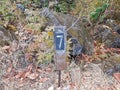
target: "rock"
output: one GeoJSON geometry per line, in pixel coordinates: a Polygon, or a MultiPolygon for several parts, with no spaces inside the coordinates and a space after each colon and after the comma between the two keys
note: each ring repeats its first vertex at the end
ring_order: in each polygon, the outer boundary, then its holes
{"type": "Polygon", "coordinates": [[[115,38],[112,44],[111,45],[112,48],[120,48],[120,37],[118,38],[119,37],[115,38]]]}
{"type": "Polygon", "coordinates": [[[102,60],[99,62],[97,63],[101,63],[102,70],[105,71],[103,72],[109,75],[113,75],[113,73],[120,72],[120,55],[118,54],[114,54],[114,55],[109,57],[109,59],[102,60]]]}
{"type": "Polygon", "coordinates": [[[90,20],[86,20],[88,19],[84,17],[84,18],[79,18],[71,15],[70,14],[56,13],[52,11],[51,12],[48,8],[44,8],[40,13],[40,16],[46,17],[48,20],[48,21],[47,25],[50,26],[55,26],[53,25],[60,26],[58,25],[66,26],[67,34],[73,35],[72,36],[73,38],[74,36],[83,47],[84,45],[87,51],[85,52],[90,54],[92,53],[91,49],[92,51],[93,45],[91,44],[92,42],[92,37],[90,35],[90,31],[92,29],[88,29],[88,27],[87,25],[90,24],[89,21],[90,20]],[[83,19],[84,19],[84,23],[83,20],[83,19]],[[88,32],[87,30],[88,30],[89,30],[88,32]]]}
{"type": "Polygon", "coordinates": [[[109,75],[112,75],[117,72],[120,72],[120,64],[117,65],[116,65],[112,68],[109,69],[105,72],[109,75]]]}
{"type": "Polygon", "coordinates": [[[97,26],[96,32],[97,30],[97,32],[94,39],[100,42],[102,42],[106,44],[108,46],[114,48],[120,48],[120,23],[119,25],[120,21],[109,19],[107,19],[105,23],[103,24],[105,25],[101,25],[97,26]]]}
{"type": "Polygon", "coordinates": [[[42,16],[48,18],[48,22],[47,25],[50,26],[57,25],[61,25],[66,26],[66,29],[70,28],[70,30],[68,32],[71,30],[74,32],[75,32],[77,33],[76,37],[78,35],[78,31],[82,31],[83,27],[82,29],[83,25],[81,24],[83,24],[81,20],[80,21],[80,17],[78,20],[78,18],[73,16],[69,14],[58,13],[51,11],[47,8],[45,8],[40,12],[40,16],[42,16]]]}
{"type": "Polygon", "coordinates": [[[76,38],[70,37],[70,35],[67,36],[71,38],[71,45],[70,43],[71,50],[68,51],[70,52],[69,55],[70,56],[69,59],[74,60],[75,60],[76,63],[77,59],[77,56],[79,56],[83,53],[85,53],[85,49],[84,46],[82,46],[76,38]]]}
{"type": "Polygon", "coordinates": [[[117,32],[118,33],[120,34],[120,29],[118,29],[117,32]]]}
{"type": "Polygon", "coordinates": [[[94,35],[94,39],[98,42],[100,43],[104,43],[106,46],[111,47],[115,47],[115,48],[119,47],[120,39],[119,41],[120,37],[119,33],[115,33],[113,32],[117,32],[118,28],[117,30],[111,29],[111,27],[104,25],[99,25],[99,27],[98,25],[94,35]]]}
{"type": "Polygon", "coordinates": [[[114,32],[115,30],[119,35],[120,33],[120,24],[118,25],[114,28],[114,32]]]}
{"type": "Polygon", "coordinates": [[[107,76],[108,75],[113,75],[114,72],[115,74],[115,70],[112,68],[106,71],[107,76]]]}
{"type": "Polygon", "coordinates": [[[73,48],[73,52],[74,50],[73,55],[80,55],[82,53],[83,47],[84,46],[82,46],[78,43],[79,44],[75,44],[73,48]]]}
{"type": "Polygon", "coordinates": [[[21,10],[23,13],[25,11],[25,7],[21,4],[16,4],[17,8],[21,10]]]}
{"type": "Polygon", "coordinates": [[[71,40],[72,44],[73,49],[72,47],[72,51],[71,55],[74,57],[79,55],[83,53],[83,47],[76,38],[72,38],[71,40]]]}
{"type": "Polygon", "coordinates": [[[3,26],[0,25],[0,46],[9,45],[13,40],[17,40],[17,38],[12,30],[8,30],[3,26]]]}

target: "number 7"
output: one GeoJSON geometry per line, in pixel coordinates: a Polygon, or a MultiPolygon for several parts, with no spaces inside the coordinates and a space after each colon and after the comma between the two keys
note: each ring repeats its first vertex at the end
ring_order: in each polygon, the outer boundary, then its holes
{"type": "Polygon", "coordinates": [[[61,48],[62,44],[63,36],[61,35],[59,35],[55,37],[60,38],[59,48],[61,48]]]}

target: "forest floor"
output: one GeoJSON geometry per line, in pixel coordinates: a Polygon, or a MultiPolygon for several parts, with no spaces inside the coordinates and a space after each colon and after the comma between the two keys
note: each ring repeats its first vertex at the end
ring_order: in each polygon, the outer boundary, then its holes
{"type": "Polygon", "coordinates": [[[120,82],[115,79],[115,77],[111,76],[109,76],[102,71],[101,64],[96,64],[90,63],[86,65],[85,65],[83,70],[81,70],[80,66],[77,66],[73,61],[67,68],[66,70],[62,70],[61,73],[61,84],[59,88],[58,85],[58,71],[55,71],[54,68],[54,64],[44,65],[43,68],[34,68],[32,64],[28,66],[29,67],[23,70],[16,70],[18,71],[13,70],[9,67],[7,71],[7,74],[3,75],[3,76],[1,79],[1,83],[0,90],[120,90],[120,82]]]}
{"type": "MultiPolygon", "coordinates": [[[[58,71],[55,70],[55,64],[51,62],[49,63],[45,63],[38,65],[36,65],[36,56],[37,56],[35,51],[37,51],[37,54],[40,56],[39,59],[44,61],[44,56],[48,59],[50,59],[47,52],[44,53],[44,49],[51,50],[51,49],[46,48],[48,43],[51,44],[51,41],[49,42],[50,39],[46,38],[48,34],[53,35],[53,33],[44,30],[39,33],[37,32],[39,31],[30,30],[35,26],[34,30],[35,29],[39,30],[37,25],[40,23],[44,24],[43,19],[40,21],[32,22],[34,21],[32,16],[35,16],[33,15],[29,16],[29,13],[31,13],[31,11],[29,11],[27,19],[29,19],[25,28],[24,21],[24,17],[22,20],[20,17],[20,19],[22,23],[17,22],[17,29],[18,30],[14,31],[18,39],[18,41],[12,41],[10,45],[0,46],[0,90],[120,90],[120,48],[118,49],[111,49],[109,48],[105,49],[103,43],[101,46],[99,45],[94,48],[96,51],[95,56],[92,57],[90,56],[85,55],[83,59],[79,58],[80,63],[81,62],[86,62],[85,64],[81,63],[77,64],[73,61],[66,66],[68,67],[64,70],[61,70],[61,76],[60,87],[58,87],[58,71]],[[29,22],[31,19],[31,25],[29,22]],[[115,68],[117,70],[112,70],[115,68]],[[97,61],[98,62],[93,62],[93,61],[97,61]],[[38,23],[35,22],[40,22],[38,23]],[[114,67],[116,66],[117,68],[114,67]]],[[[100,30],[104,32],[102,34],[108,35],[105,34],[113,31],[107,30],[100,30]]],[[[105,36],[99,35],[103,38],[105,36]]],[[[106,38],[108,38],[107,36],[104,41],[106,41],[106,38]]],[[[105,26],[106,29],[106,25],[101,25],[105,26]]],[[[35,14],[34,12],[31,14],[35,14]]]]}

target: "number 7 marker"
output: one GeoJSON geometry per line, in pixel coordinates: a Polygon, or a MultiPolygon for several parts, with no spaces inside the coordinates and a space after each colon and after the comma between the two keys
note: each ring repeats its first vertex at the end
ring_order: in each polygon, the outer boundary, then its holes
{"type": "Polygon", "coordinates": [[[61,48],[63,37],[62,35],[59,35],[55,37],[60,38],[59,47],[60,48],[61,48]]]}

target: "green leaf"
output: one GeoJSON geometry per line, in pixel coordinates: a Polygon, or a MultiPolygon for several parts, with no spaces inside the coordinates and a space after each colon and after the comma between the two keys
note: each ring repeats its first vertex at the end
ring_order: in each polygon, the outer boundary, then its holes
{"type": "Polygon", "coordinates": [[[90,15],[91,19],[95,20],[98,19],[99,15],[100,14],[96,12],[92,12],[90,15]]]}
{"type": "Polygon", "coordinates": [[[102,5],[104,6],[102,7],[106,8],[110,5],[107,3],[106,3],[102,5]]]}
{"type": "Polygon", "coordinates": [[[105,11],[109,5],[110,4],[106,3],[104,5],[103,3],[102,10],[103,11],[105,11]]]}
{"type": "Polygon", "coordinates": [[[100,13],[102,11],[102,7],[98,7],[95,11],[95,12],[100,13]]]}

